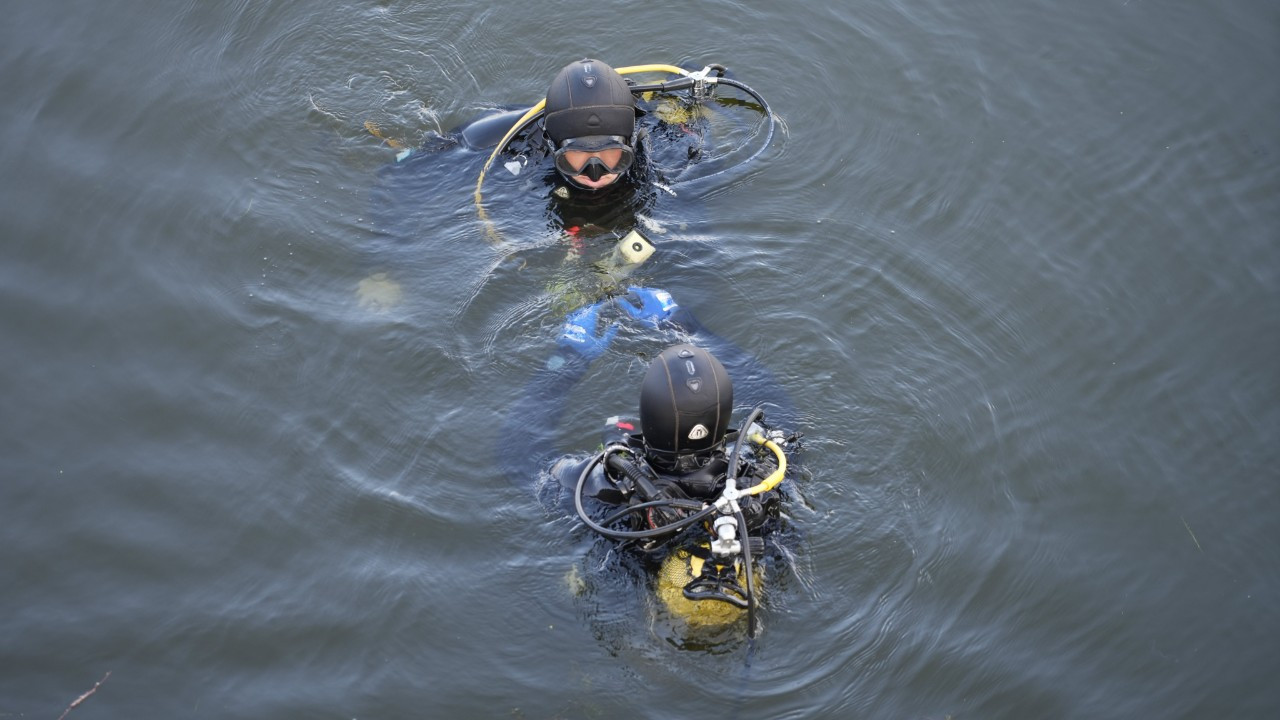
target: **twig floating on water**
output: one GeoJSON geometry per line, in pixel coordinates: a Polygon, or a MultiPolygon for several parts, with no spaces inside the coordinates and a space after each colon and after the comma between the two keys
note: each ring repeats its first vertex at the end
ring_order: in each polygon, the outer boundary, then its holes
{"type": "Polygon", "coordinates": [[[1203,551],[1194,533],[1189,526],[1185,518],[1181,518],[1188,532],[1191,536],[1198,550],[1203,551]]]}
{"type": "Polygon", "coordinates": [[[103,678],[99,681],[89,690],[84,693],[72,702],[57,720],[64,720],[70,711],[78,706],[97,691],[97,690],[107,679],[111,675],[111,671],[107,671],[103,678]]]}

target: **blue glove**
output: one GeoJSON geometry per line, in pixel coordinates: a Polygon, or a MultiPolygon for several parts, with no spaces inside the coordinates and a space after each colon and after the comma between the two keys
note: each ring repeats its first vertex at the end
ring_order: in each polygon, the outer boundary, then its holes
{"type": "Polygon", "coordinates": [[[633,318],[647,320],[655,326],[670,318],[679,307],[670,294],[664,290],[633,286],[628,288],[628,294],[624,297],[617,298],[618,305],[626,311],[633,318]]]}
{"type": "Polygon", "coordinates": [[[596,334],[600,311],[605,301],[578,309],[568,316],[557,341],[560,347],[571,351],[588,360],[593,360],[603,354],[617,334],[619,327],[615,324],[610,324],[601,334],[596,334]]]}

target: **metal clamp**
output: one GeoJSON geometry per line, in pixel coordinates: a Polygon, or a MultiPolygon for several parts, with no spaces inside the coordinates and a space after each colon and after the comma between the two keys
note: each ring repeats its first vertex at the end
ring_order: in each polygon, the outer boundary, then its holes
{"type": "Polygon", "coordinates": [[[719,66],[707,65],[702,70],[690,73],[688,77],[694,81],[693,92],[696,97],[701,97],[707,95],[707,83],[715,84],[717,78],[713,77],[708,77],[712,71],[719,66]]]}
{"type": "Polygon", "coordinates": [[[720,513],[727,516],[740,511],[740,507],[737,501],[741,496],[741,492],[736,488],[736,482],[734,478],[726,478],[726,485],[720,497],[713,503],[720,513]]]}

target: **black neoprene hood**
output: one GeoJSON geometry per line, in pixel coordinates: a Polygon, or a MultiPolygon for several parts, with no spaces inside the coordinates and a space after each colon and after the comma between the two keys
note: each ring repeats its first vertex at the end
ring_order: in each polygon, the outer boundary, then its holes
{"type": "Polygon", "coordinates": [[[728,429],[733,403],[732,383],[722,364],[705,349],[682,343],[663,351],[652,363],[647,371],[642,384],[639,410],[641,427],[647,446],[658,451],[681,454],[699,452],[713,448],[720,443],[728,429]]]}
{"type": "Polygon", "coordinates": [[[635,100],[624,78],[606,63],[592,59],[584,59],[565,66],[555,77],[546,95],[545,114],[545,128],[548,136],[558,145],[566,139],[588,136],[621,136],[630,142],[635,130],[635,100]]]}

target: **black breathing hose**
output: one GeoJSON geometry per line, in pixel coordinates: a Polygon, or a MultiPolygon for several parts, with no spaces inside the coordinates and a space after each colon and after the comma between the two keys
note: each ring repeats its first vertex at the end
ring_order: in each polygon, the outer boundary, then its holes
{"type": "Polygon", "coordinates": [[[683,77],[678,79],[666,82],[633,85],[629,88],[632,94],[636,95],[648,92],[668,92],[686,89],[694,87],[696,82],[693,78],[683,77]]]}
{"type": "MultiPolygon", "coordinates": [[[[748,623],[748,637],[754,637],[756,627],[754,609],[755,604],[753,571],[748,528],[745,517],[740,508],[735,511],[735,517],[738,522],[746,585],[746,595],[748,623]]],[[[747,434],[753,423],[764,414],[762,407],[756,406],[740,426],[728,466],[727,477],[737,480],[737,467],[742,446],[748,441],[747,434]]]]}
{"type": "Polygon", "coordinates": [[[738,432],[733,452],[730,457],[727,473],[727,477],[733,478],[736,483],[737,477],[736,471],[741,449],[746,439],[746,434],[751,425],[763,414],[763,409],[757,405],[751,412],[740,426],[738,432]]]}
{"type": "MultiPolygon", "coordinates": [[[[584,508],[582,498],[586,480],[593,469],[604,461],[611,450],[605,450],[595,456],[585,467],[579,477],[574,493],[575,510],[580,518],[589,528],[606,537],[617,540],[626,540],[649,539],[669,535],[674,532],[701,521],[717,511],[713,504],[703,508],[697,513],[660,527],[648,530],[634,531],[617,530],[606,527],[589,517],[584,508]]],[[[680,508],[680,502],[676,499],[653,501],[653,504],[645,503],[645,507],[651,507],[655,504],[666,504],[680,508]]],[[[639,506],[626,508],[627,512],[635,511],[639,506]]]]}
{"type": "Polygon", "coordinates": [[[752,561],[748,531],[746,520],[740,508],[734,513],[739,527],[745,579],[748,631],[748,637],[754,637],[756,631],[754,585],[752,561]]]}
{"type": "Polygon", "coordinates": [[[649,501],[657,498],[657,490],[650,473],[646,473],[639,467],[624,456],[623,452],[611,452],[606,455],[605,463],[606,469],[622,474],[630,481],[642,500],[649,501]]]}
{"type": "Polygon", "coordinates": [[[607,525],[629,515],[645,509],[656,507],[674,507],[680,509],[698,511],[703,509],[703,504],[696,501],[671,498],[663,498],[655,500],[628,506],[597,521],[602,525],[607,525]]]}
{"type": "Polygon", "coordinates": [[[775,128],[775,119],[770,107],[763,97],[753,89],[743,83],[729,78],[720,77],[714,82],[737,88],[747,93],[758,101],[768,122],[768,130],[765,138],[755,152],[741,162],[706,175],[701,175],[685,179],[676,179],[671,185],[678,185],[707,179],[726,173],[735,168],[750,163],[762,154],[771,144],[775,128]]]}

